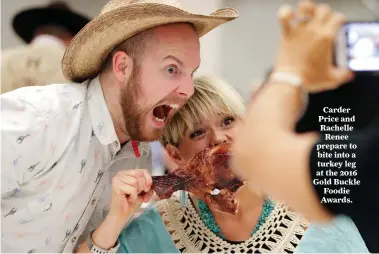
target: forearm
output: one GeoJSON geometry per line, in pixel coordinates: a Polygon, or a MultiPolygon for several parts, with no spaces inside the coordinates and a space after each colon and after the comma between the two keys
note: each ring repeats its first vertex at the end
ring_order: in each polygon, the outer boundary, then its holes
{"type": "MultiPolygon", "coordinates": [[[[277,193],[275,198],[284,201],[298,211],[303,213],[312,219],[326,219],[330,218],[325,209],[321,206],[320,201],[314,189],[309,168],[309,155],[318,138],[317,134],[312,133],[304,135],[298,134],[294,131],[296,123],[304,107],[301,89],[290,85],[282,84],[267,84],[259,93],[251,104],[247,118],[245,123],[244,130],[243,142],[238,142],[241,146],[237,144],[236,151],[238,158],[240,167],[253,169],[257,175],[251,176],[252,182],[259,174],[261,169],[266,172],[272,172],[281,180],[280,184],[274,180],[274,176],[270,174],[266,174],[266,179],[260,178],[265,182],[265,186],[274,193],[277,193]],[[296,159],[290,159],[293,154],[299,155],[296,159]],[[246,144],[249,144],[250,149],[246,149],[246,144]]],[[[259,182],[254,182],[254,184],[259,184],[259,182]]]]}
{"type": "Polygon", "coordinates": [[[300,88],[285,84],[268,83],[259,91],[250,105],[246,121],[250,128],[268,132],[268,133],[275,129],[292,133],[294,127],[304,107],[303,102],[303,94],[300,88]]]}
{"type": "MultiPolygon", "coordinates": [[[[119,236],[127,221],[121,221],[115,217],[108,215],[102,223],[92,234],[92,240],[95,245],[101,248],[106,250],[110,249],[116,245],[119,236]]],[[[89,253],[90,251],[86,242],[83,242],[77,250],[76,253],[89,253]]]]}

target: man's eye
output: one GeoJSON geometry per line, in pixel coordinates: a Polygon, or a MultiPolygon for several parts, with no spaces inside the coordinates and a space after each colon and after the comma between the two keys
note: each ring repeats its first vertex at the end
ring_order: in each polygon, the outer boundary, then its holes
{"type": "Polygon", "coordinates": [[[170,74],[175,74],[179,71],[178,70],[176,66],[171,66],[167,68],[167,72],[170,74]]]}
{"type": "Polygon", "coordinates": [[[194,138],[199,136],[203,134],[205,132],[202,130],[198,130],[196,131],[195,131],[190,134],[190,138],[194,138]]]}
{"type": "Polygon", "coordinates": [[[234,118],[232,117],[227,117],[225,118],[224,118],[223,122],[223,126],[227,126],[233,123],[234,122],[234,118]]]}

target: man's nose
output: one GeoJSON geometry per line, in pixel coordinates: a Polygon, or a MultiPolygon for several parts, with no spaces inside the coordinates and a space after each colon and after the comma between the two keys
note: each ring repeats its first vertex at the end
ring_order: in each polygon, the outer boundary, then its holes
{"type": "Polygon", "coordinates": [[[177,89],[177,94],[180,98],[187,99],[191,97],[193,95],[194,91],[194,87],[192,77],[187,78],[187,76],[185,79],[181,81],[178,88],[177,89]]]}

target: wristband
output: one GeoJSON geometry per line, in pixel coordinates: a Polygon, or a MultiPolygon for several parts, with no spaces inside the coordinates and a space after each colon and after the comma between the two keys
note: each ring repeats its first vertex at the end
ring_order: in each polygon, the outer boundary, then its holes
{"type": "Polygon", "coordinates": [[[119,241],[117,241],[115,246],[112,248],[108,250],[103,249],[95,245],[92,240],[92,233],[94,232],[91,232],[88,237],[87,236],[86,242],[91,253],[104,254],[116,253],[120,245],[119,241]]]}
{"type": "Polygon", "coordinates": [[[303,81],[300,77],[295,74],[288,72],[274,72],[269,76],[268,81],[270,83],[284,83],[297,87],[301,87],[303,83],[303,81]]]}
{"type": "Polygon", "coordinates": [[[301,117],[303,117],[305,113],[308,106],[309,100],[309,95],[307,91],[302,86],[303,82],[302,78],[293,73],[287,72],[273,72],[269,77],[267,81],[267,83],[278,84],[287,84],[296,87],[300,88],[302,91],[302,95],[303,107],[301,117]]]}

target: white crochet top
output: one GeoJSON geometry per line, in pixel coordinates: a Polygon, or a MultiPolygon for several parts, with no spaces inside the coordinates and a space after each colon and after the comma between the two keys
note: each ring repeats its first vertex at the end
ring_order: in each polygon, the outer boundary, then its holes
{"type": "Polygon", "coordinates": [[[160,201],[157,204],[158,210],[167,229],[178,250],[184,253],[214,253],[241,253],[245,252],[253,253],[257,252],[262,253],[293,253],[310,223],[295,212],[290,211],[288,207],[276,202],[273,210],[265,222],[254,235],[244,242],[234,244],[224,240],[215,234],[205,226],[192,203],[190,201],[187,207],[182,207],[177,197],[173,196],[169,199],[160,201]]]}

